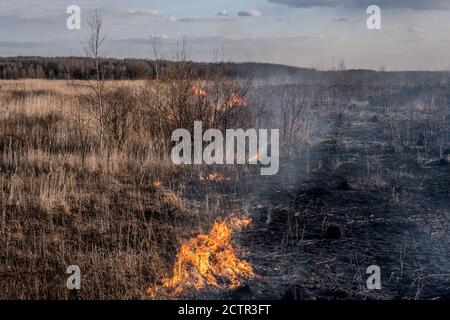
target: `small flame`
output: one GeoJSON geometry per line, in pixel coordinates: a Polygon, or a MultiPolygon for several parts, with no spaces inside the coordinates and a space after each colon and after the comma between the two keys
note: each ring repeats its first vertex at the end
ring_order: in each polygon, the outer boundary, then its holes
{"type": "Polygon", "coordinates": [[[196,96],[203,97],[207,96],[207,94],[206,90],[198,86],[193,86],[192,91],[196,96]]]}
{"type": "Polygon", "coordinates": [[[228,101],[227,105],[230,107],[242,107],[247,106],[247,103],[244,98],[235,93],[232,93],[228,100],[228,101]]]}
{"type": "Polygon", "coordinates": [[[159,189],[161,186],[161,181],[158,179],[152,182],[152,186],[156,189],[159,189]]]}
{"type": "Polygon", "coordinates": [[[239,218],[233,215],[229,218],[224,220],[220,219],[215,222],[211,230],[208,234],[201,234],[184,242],[181,247],[177,255],[172,277],[167,277],[162,280],[161,286],[151,287],[147,289],[147,293],[151,296],[153,296],[162,289],[166,289],[175,296],[190,288],[200,289],[206,287],[207,285],[222,288],[232,289],[237,287],[241,284],[240,279],[245,278],[250,279],[254,277],[253,267],[247,262],[239,259],[236,255],[232,245],[232,236],[235,231],[241,228],[248,226],[252,221],[247,218],[239,218]]]}
{"type": "Polygon", "coordinates": [[[249,162],[256,162],[261,160],[261,157],[259,151],[258,153],[254,155],[249,157],[249,162]]]}
{"type": "Polygon", "coordinates": [[[222,174],[218,173],[211,173],[205,176],[201,174],[199,176],[199,180],[202,181],[220,182],[222,182],[228,180],[222,174]]]}

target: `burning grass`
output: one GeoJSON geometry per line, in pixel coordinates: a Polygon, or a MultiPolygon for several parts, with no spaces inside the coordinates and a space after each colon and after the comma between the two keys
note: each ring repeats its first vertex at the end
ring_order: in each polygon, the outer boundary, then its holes
{"type": "Polygon", "coordinates": [[[254,272],[251,264],[238,258],[236,252],[232,244],[232,237],[234,232],[241,228],[248,226],[252,221],[247,218],[241,218],[233,215],[227,219],[220,219],[215,222],[208,234],[201,234],[182,243],[178,253],[171,277],[167,277],[162,280],[160,286],[153,286],[148,288],[147,293],[154,298],[157,294],[165,291],[171,295],[176,296],[189,289],[200,289],[210,286],[218,288],[225,288],[230,289],[238,287],[241,283],[241,278],[254,278],[254,272]]]}
{"type": "Polygon", "coordinates": [[[230,107],[243,107],[247,106],[247,103],[245,99],[239,95],[235,93],[232,93],[228,100],[227,105],[230,107]]]}
{"type": "Polygon", "coordinates": [[[192,91],[194,95],[201,97],[206,97],[207,95],[207,91],[204,89],[198,86],[193,86],[192,91]]]}
{"type": "MultiPolygon", "coordinates": [[[[136,150],[130,143],[101,154],[97,147],[95,131],[78,126],[75,110],[79,110],[83,119],[88,117],[78,105],[83,82],[66,83],[62,81],[23,80],[2,82],[0,92],[0,103],[2,114],[0,118],[0,204],[2,208],[0,221],[0,299],[69,299],[75,297],[67,290],[65,269],[72,264],[79,265],[82,273],[82,289],[76,292],[76,299],[147,299],[145,284],[160,278],[165,270],[169,270],[176,253],[180,235],[210,224],[216,216],[201,215],[202,207],[195,207],[185,193],[186,186],[197,171],[176,167],[156,156],[153,148],[144,135],[137,145],[143,146],[136,150]]],[[[117,81],[114,86],[139,88],[140,82],[117,81]]]]}
{"type": "Polygon", "coordinates": [[[216,172],[205,175],[201,174],[199,176],[199,180],[202,182],[208,181],[211,182],[222,183],[226,181],[229,181],[229,178],[223,177],[225,176],[220,173],[219,173],[216,172]]]}

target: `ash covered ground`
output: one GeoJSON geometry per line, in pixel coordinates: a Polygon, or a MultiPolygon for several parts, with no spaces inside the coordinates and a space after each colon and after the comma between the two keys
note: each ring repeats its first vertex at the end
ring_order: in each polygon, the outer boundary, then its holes
{"type": "Polygon", "coordinates": [[[359,109],[346,111],[341,147],[333,148],[328,140],[319,137],[327,137],[326,126],[320,124],[312,143],[305,146],[293,157],[282,157],[279,175],[262,177],[255,172],[227,187],[212,186],[234,194],[237,210],[251,214],[253,224],[235,237],[242,250],[243,256],[251,262],[257,275],[253,280],[245,282],[236,290],[195,292],[195,298],[240,299],[280,299],[297,300],[320,299],[450,299],[450,240],[449,229],[450,207],[450,166],[447,158],[432,157],[423,160],[424,148],[419,130],[414,135],[414,146],[402,151],[396,151],[385,142],[382,108],[368,106],[362,115],[359,109]],[[381,268],[381,290],[367,290],[366,281],[370,274],[365,273],[372,264],[381,268]]]}

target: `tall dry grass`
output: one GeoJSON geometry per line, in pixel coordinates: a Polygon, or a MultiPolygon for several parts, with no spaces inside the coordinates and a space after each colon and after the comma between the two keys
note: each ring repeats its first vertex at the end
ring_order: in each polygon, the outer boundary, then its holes
{"type": "MultiPolygon", "coordinates": [[[[143,117],[135,117],[129,128],[131,133],[120,145],[111,143],[107,150],[100,150],[96,129],[81,121],[91,115],[83,104],[86,86],[81,82],[34,80],[0,81],[0,84],[0,279],[0,299],[141,299],[146,298],[145,288],[170,270],[180,240],[192,230],[209,224],[221,212],[219,194],[187,200],[187,187],[197,180],[199,168],[175,167],[157,151],[161,148],[148,138],[152,130],[147,132],[138,120],[143,117]],[[79,265],[82,272],[82,288],[78,291],[69,291],[66,287],[66,268],[70,265],[79,265]]],[[[142,82],[118,81],[107,85],[110,90],[126,90],[127,94],[137,93],[150,84],[142,82]]],[[[131,116],[136,116],[138,109],[133,109],[131,116]]]]}

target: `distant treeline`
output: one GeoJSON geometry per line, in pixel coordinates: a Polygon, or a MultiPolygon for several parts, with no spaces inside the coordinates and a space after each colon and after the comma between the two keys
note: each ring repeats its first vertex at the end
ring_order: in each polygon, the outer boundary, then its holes
{"type": "MultiPolygon", "coordinates": [[[[66,79],[70,77],[72,79],[84,80],[95,76],[95,65],[92,59],[76,57],[0,57],[0,79],[66,79]]],[[[219,71],[224,75],[242,77],[267,78],[279,75],[293,77],[298,77],[300,73],[305,77],[314,75],[316,71],[312,69],[306,69],[282,65],[259,63],[214,63],[182,62],[188,65],[191,75],[197,78],[206,79],[219,71]]],[[[101,60],[102,68],[105,79],[128,79],[132,80],[137,79],[155,79],[159,75],[167,74],[179,62],[169,61],[156,61],[141,59],[116,59],[109,58],[101,60]]]]}

